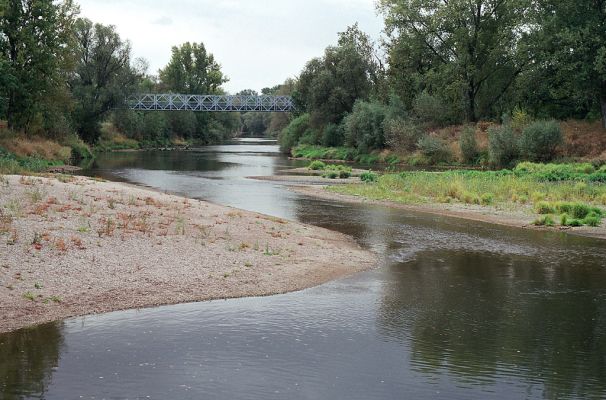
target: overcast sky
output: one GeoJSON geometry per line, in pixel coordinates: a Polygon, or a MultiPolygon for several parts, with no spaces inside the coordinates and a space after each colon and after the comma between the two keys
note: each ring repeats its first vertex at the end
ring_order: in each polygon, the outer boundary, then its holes
{"type": "Polygon", "coordinates": [[[375,0],[142,0],[80,0],[81,14],[93,21],[115,26],[122,37],[131,41],[134,57],[144,57],[150,64],[149,72],[154,74],[169,62],[171,47],[187,41],[202,42],[215,57],[230,80],[224,87],[231,93],[250,88],[256,90],[282,83],[286,78],[298,75],[307,60],[322,55],[324,47],[336,43],[338,33],[357,21],[363,31],[378,39],[383,28],[382,18],[378,16],[375,7],[375,0]]]}

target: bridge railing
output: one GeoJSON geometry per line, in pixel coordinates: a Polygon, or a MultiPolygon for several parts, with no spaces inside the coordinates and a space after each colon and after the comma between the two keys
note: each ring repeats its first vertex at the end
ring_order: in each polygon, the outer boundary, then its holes
{"type": "Polygon", "coordinates": [[[292,112],[295,108],[293,100],[290,96],[268,95],[255,96],[251,95],[198,95],[176,94],[138,94],[128,97],[126,100],[127,107],[134,110],[138,110],[149,111],[153,110],[164,111],[182,111],[215,112],[292,112]]]}

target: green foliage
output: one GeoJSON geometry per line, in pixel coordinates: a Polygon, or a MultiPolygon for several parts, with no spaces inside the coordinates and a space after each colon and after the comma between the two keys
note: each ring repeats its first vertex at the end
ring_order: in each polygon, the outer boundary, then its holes
{"type": "Polygon", "coordinates": [[[336,160],[353,161],[358,157],[358,153],[355,149],[344,147],[325,147],[304,145],[300,145],[291,150],[292,157],[300,158],[313,159],[336,160]]]}
{"type": "Polygon", "coordinates": [[[397,117],[385,121],[384,131],[385,130],[386,143],[392,150],[403,152],[409,152],[413,151],[417,148],[417,144],[423,135],[422,129],[411,119],[401,118],[397,117]]]}
{"type": "Polygon", "coordinates": [[[337,171],[327,171],[323,176],[324,178],[333,179],[337,179],[339,176],[339,172],[337,171]]]}
{"type": "Polygon", "coordinates": [[[534,209],[536,213],[541,214],[551,214],[555,213],[555,208],[548,202],[544,201],[540,201],[535,204],[534,209]]]}
{"type": "Polygon", "coordinates": [[[430,126],[439,127],[443,127],[455,122],[455,120],[451,115],[451,111],[442,100],[436,97],[431,95],[425,91],[423,91],[414,99],[413,109],[416,116],[424,123],[430,126]]]}
{"type": "Polygon", "coordinates": [[[494,195],[491,193],[483,193],[481,197],[481,204],[484,205],[492,205],[494,201],[494,195]]]}
{"type": "Polygon", "coordinates": [[[459,146],[463,157],[463,161],[470,164],[475,163],[479,155],[478,145],[476,140],[475,129],[471,127],[466,127],[462,132],[460,138],[459,146]]]}
{"type": "Polygon", "coordinates": [[[310,134],[312,131],[310,124],[310,114],[304,114],[294,119],[280,134],[279,139],[280,149],[284,152],[289,152],[298,144],[300,139],[305,136],[310,134]]]}
{"type": "Polygon", "coordinates": [[[531,161],[544,162],[552,160],[554,158],[557,147],[562,144],[563,140],[562,133],[558,122],[553,121],[537,121],[529,125],[523,129],[522,134],[519,141],[519,145],[522,156],[526,159],[531,161]]]}
{"type": "Polygon", "coordinates": [[[386,115],[386,107],[377,102],[356,101],[352,113],[347,116],[344,120],[346,144],[357,149],[363,153],[371,150],[383,148],[385,145],[385,140],[383,128],[386,115]]]}
{"type": "Polygon", "coordinates": [[[90,144],[94,144],[100,136],[100,125],[105,115],[112,109],[123,104],[125,97],[134,90],[138,77],[138,72],[130,66],[131,51],[129,43],[122,41],[114,27],[95,24],[86,19],[80,19],[75,24],[74,31],[76,44],[75,51],[79,61],[76,67],[76,72],[70,81],[73,95],[77,101],[73,116],[76,128],[83,140],[90,144]]]}
{"type": "Polygon", "coordinates": [[[518,159],[519,155],[518,141],[511,127],[507,125],[496,127],[491,127],[488,132],[489,144],[489,155],[491,163],[497,166],[504,167],[510,166],[518,159]]]}
{"type": "Polygon", "coordinates": [[[322,145],[327,147],[331,147],[342,146],[344,143],[344,139],[345,135],[344,128],[343,124],[338,125],[330,123],[324,127],[322,138],[322,145]]]}
{"type": "MultiPolygon", "coordinates": [[[[531,175],[539,180],[552,182],[569,181],[579,181],[593,183],[606,183],[606,173],[600,170],[596,171],[594,165],[587,163],[565,164],[540,164],[528,162],[524,162],[517,165],[514,171],[518,176],[531,175]]],[[[576,188],[583,188],[583,185],[576,188]]]]}
{"type": "Polygon", "coordinates": [[[323,170],[326,168],[326,164],[324,162],[316,160],[316,161],[311,162],[308,167],[311,170],[323,170]]]}
{"type": "Polygon", "coordinates": [[[424,136],[418,143],[419,149],[424,156],[433,164],[446,163],[452,160],[452,153],[447,143],[438,138],[431,136],[424,136]]]}
{"type": "Polygon", "coordinates": [[[364,182],[369,183],[377,182],[378,180],[378,176],[377,174],[370,171],[366,171],[368,172],[364,172],[360,175],[360,179],[364,182]]]}
{"type": "Polygon", "coordinates": [[[551,227],[555,226],[555,222],[552,216],[550,215],[544,215],[534,220],[533,224],[537,226],[547,226],[551,227]]]}
{"type": "Polygon", "coordinates": [[[513,130],[517,132],[521,132],[529,125],[533,122],[531,116],[527,112],[523,110],[518,107],[515,107],[513,112],[511,116],[511,120],[510,123],[513,130]]]}

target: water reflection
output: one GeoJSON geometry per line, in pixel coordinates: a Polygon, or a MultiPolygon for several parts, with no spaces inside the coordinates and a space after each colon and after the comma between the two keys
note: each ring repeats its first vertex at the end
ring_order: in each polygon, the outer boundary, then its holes
{"type": "Polygon", "coordinates": [[[0,398],[7,400],[27,398],[42,398],[51,380],[53,369],[58,366],[61,354],[64,350],[62,328],[62,323],[52,323],[32,329],[26,329],[10,334],[0,334],[0,398]]]}

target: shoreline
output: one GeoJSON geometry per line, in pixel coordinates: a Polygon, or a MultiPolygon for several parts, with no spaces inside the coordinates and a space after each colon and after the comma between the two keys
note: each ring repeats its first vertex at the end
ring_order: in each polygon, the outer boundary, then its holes
{"type": "Polygon", "coordinates": [[[511,212],[503,210],[498,210],[494,207],[463,205],[465,204],[406,204],[385,200],[374,200],[362,197],[332,192],[326,190],[327,185],[298,185],[289,187],[292,191],[305,195],[325,199],[357,204],[369,204],[422,213],[449,217],[503,226],[546,232],[560,232],[572,235],[596,239],[606,240],[606,228],[604,224],[598,228],[584,227],[564,227],[558,226],[554,227],[538,226],[532,224],[534,217],[521,212],[511,212]]]}
{"type": "Polygon", "coordinates": [[[0,322],[0,333],[72,317],[124,310],[219,299],[264,296],[297,291],[376,267],[377,255],[360,247],[351,237],[322,228],[121,183],[98,181],[82,177],[38,177],[4,176],[0,186],[0,322]]]}

